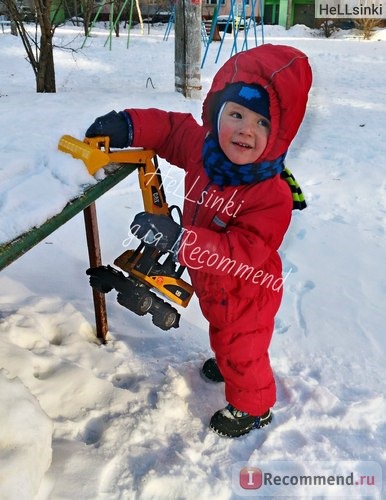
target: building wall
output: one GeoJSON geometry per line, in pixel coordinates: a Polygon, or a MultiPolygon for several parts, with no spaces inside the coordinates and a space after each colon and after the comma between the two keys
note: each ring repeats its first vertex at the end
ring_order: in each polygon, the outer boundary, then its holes
{"type": "MultiPolygon", "coordinates": [[[[202,0],[202,13],[203,17],[211,17],[213,14],[218,2],[217,0],[202,0]]],[[[260,2],[255,0],[254,5],[254,10],[252,7],[253,2],[250,0],[246,0],[245,9],[245,13],[246,17],[250,17],[254,15],[259,18],[259,8],[260,2]]],[[[217,15],[228,15],[231,11],[231,0],[222,0],[220,9],[217,15]]],[[[243,4],[242,0],[239,0],[234,2],[234,14],[237,16],[241,15],[243,11],[243,4]]]]}
{"type": "MultiPolygon", "coordinates": [[[[292,0],[292,8],[289,14],[289,25],[300,24],[304,24],[310,27],[315,27],[314,4],[314,0],[292,0]]],[[[264,0],[264,21],[268,24],[279,24],[283,26],[287,25],[288,0],[264,0]]],[[[202,0],[202,13],[204,18],[211,18],[217,6],[218,0],[202,0]]],[[[252,16],[260,17],[260,1],[255,1],[253,10],[252,0],[248,0],[245,5],[245,14],[247,18],[252,16]]],[[[219,15],[229,15],[232,5],[231,0],[222,0],[219,15]]],[[[237,16],[242,14],[242,0],[234,1],[235,10],[234,15],[237,16]]]]}
{"type": "MultiPolygon", "coordinates": [[[[314,0],[292,0],[292,10],[290,14],[289,22],[291,26],[295,24],[304,24],[310,27],[315,27],[314,6],[314,0]]],[[[288,0],[264,0],[264,7],[265,11],[264,20],[267,24],[279,24],[286,27],[287,17],[288,0]]],[[[152,15],[160,11],[168,12],[172,9],[173,0],[139,0],[139,2],[143,16],[152,15]]],[[[208,19],[212,18],[217,6],[218,0],[202,0],[202,13],[203,17],[208,19]]],[[[254,4],[254,11],[252,11],[252,0],[246,0],[245,13],[246,17],[260,17],[260,0],[256,0],[254,4]]],[[[231,8],[231,0],[221,0],[221,4],[218,15],[229,15],[231,8]]],[[[234,4],[235,6],[235,16],[242,15],[242,0],[236,0],[234,4]]],[[[23,0],[23,5],[28,8],[33,6],[33,0],[23,0]]],[[[107,16],[109,12],[109,6],[105,6],[107,16]]],[[[106,4],[110,1],[111,0],[106,0],[106,4]]]]}

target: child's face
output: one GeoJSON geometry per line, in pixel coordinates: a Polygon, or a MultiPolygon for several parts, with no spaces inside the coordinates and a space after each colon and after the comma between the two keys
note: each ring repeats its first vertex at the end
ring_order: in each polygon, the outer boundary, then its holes
{"type": "Polygon", "coordinates": [[[268,138],[270,131],[270,121],[261,115],[239,104],[230,101],[226,103],[221,115],[219,126],[219,144],[224,153],[233,164],[241,165],[256,162],[263,152],[267,144],[268,138]]]}

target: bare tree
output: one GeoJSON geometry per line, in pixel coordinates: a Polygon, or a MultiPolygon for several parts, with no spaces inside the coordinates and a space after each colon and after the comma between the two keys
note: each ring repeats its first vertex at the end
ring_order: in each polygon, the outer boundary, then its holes
{"type": "Polygon", "coordinates": [[[89,35],[88,34],[89,28],[92,22],[92,18],[93,14],[97,7],[96,0],[61,0],[67,18],[76,26],[83,26],[85,36],[89,35]]]}
{"type": "MultiPolygon", "coordinates": [[[[16,27],[17,32],[20,36],[27,54],[27,58],[34,72],[36,80],[36,92],[56,93],[56,89],[53,50],[53,40],[54,32],[56,27],[55,22],[56,12],[52,10],[52,0],[33,0],[33,4],[35,17],[35,29],[33,34],[26,28],[23,12],[19,10],[15,0],[2,0],[7,9],[12,22],[16,27]],[[38,26],[40,29],[40,39],[38,39],[38,26]]],[[[59,9],[60,4],[57,4],[56,9],[59,9]]]]}
{"type": "Polygon", "coordinates": [[[362,19],[357,19],[356,22],[358,29],[362,31],[364,40],[370,40],[376,28],[381,26],[382,19],[374,18],[364,18],[362,19]]]}
{"type": "Polygon", "coordinates": [[[89,28],[92,22],[92,17],[95,11],[96,4],[94,0],[80,0],[81,9],[84,23],[84,32],[86,37],[88,34],[89,28]]]}

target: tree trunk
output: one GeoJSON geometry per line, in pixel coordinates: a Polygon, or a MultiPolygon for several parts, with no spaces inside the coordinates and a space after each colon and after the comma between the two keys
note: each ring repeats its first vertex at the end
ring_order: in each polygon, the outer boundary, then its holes
{"type": "Polygon", "coordinates": [[[56,93],[56,86],[54,66],[52,39],[48,40],[44,40],[42,35],[41,42],[40,55],[39,59],[37,75],[36,80],[36,91],[39,93],[56,93]]]}
{"type": "Polygon", "coordinates": [[[15,21],[12,20],[11,23],[11,34],[14,36],[18,36],[17,26],[16,25],[15,21]]]}
{"type": "Polygon", "coordinates": [[[201,73],[200,69],[201,59],[201,5],[200,0],[182,0],[175,3],[175,88],[177,92],[181,92],[185,97],[192,98],[196,98],[200,97],[201,85],[201,73]]]}
{"type": "Polygon", "coordinates": [[[20,36],[26,52],[28,60],[34,72],[36,80],[36,88],[37,92],[56,93],[54,61],[53,52],[53,39],[55,28],[51,21],[51,10],[52,0],[33,0],[37,23],[36,24],[35,39],[30,35],[24,26],[22,13],[19,10],[15,0],[2,0],[6,6],[13,25],[16,27],[17,32],[20,36]],[[39,24],[40,30],[40,46],[37,41],[37,28],[39,24]]]}
{"type": "Polygon", "coordinates": [[[34,0],[37,13],[37,16],[41,31],[40,46],[40,50],[37,68],[36,85],[37,92],[42,93],[55,93],[56,91],[53,51],[53,44],[52,46],[54,31],[51,21],[50,15],[52,0],[34,0]]]}

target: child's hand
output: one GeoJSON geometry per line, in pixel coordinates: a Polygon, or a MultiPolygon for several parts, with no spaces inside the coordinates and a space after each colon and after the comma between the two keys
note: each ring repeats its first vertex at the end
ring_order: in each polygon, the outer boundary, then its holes
{"type": "Polygon", "coordinates": [[[131,120],[129,116],[126,112],[122,111],[118,113],[115,111],[111,111],[111,112],[95,119],[94,123],[86,131],[86,137],[106,136],[110,137],[110,146],[116,148],[121,148],[130,147],[132,140],[132,129],[131,120]]]}
{"type": "Polygon", "coordinates": [[[147,245],[155,247],[159,250],[165,252],[169,251],[173,253],[178,253],[179,243],[184,229],[170,217],[165,215],[156,215],[145,212],[141,212],[136,215],[133,222],[131,223],[130,228],[133,234],[140,239],[147,245]]]}

